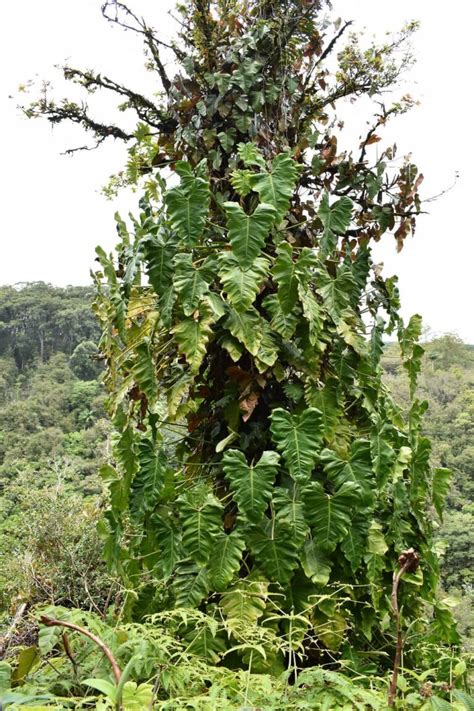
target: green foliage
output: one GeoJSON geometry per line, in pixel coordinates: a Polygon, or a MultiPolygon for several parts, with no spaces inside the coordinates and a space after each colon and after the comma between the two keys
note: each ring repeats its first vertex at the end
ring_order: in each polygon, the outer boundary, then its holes
{"type": "Polygon", "coordinates": [[[229,481],[234,498],[239,508],[239,512],[250,522],[257,523],[262,519],[272,495],[273,487],[279,464],[279,457],[277,453],[272,451],[265,451],[255,465],[248,465],[242,452],[237,450],[229,450],[224,454],[223,463],[223,469],[229,481]]]}
{"type": "Polygon", "coordinates": [[[227,535],[222,533],[214,540],[215,551],[212,555],[210,569],[213,584],[217,592],[224,592],[233,578],[240,568],[242,558],[242,554],[245,548],[245,540],[239,535],[237,531],[234,531],[227,535]]]}
{"type": "Polygon", "coordinates": [[[250,550],[263,571],[272,582],[282,585],[288,584],[298,563],[298,547],[287,521],[273,521],[265,520],[264,524],[251,529],[248,538],[250,550]]]}
{"type": "MultiPolygon", "coordinates": [[[[13,711],[17,708],[83,709],[93,707],[103,711],[115,709],[120,698],[123,711],[137,711],[151,706],[159,710],[193,708],[202,710],[256,708],[280,711],[292,709],[359,709],[363,711],[385,711],[387,678],[367,675],[357,668],[361,660],[346,653],[347,674],[317,667],[305,669],[289,683],[293,669],[258,672],[263,639],[253,638],[240,613],[244,608],[229,607],[227,618],[219,620],[195,610],[183,609],[157,614],[139,624],[111,624],[94,614],[58,607],[50,607],[36,612],[90,630],[108,646],[122,671],[120,683],[114,683],[108,662],[95,644],[79,632],[67,630],[68,644],[74,655],[74,679],[71,675],[71,658],[66,657],[60,628],[39,627],[40,647],[27,647],[10,665],[4,662],[0,668],[2,702],[13,711]],[[222,641],[227,634],[238,638],[232,653],[248,653],[250,662],[248,671],[225,665],[226,654],[222,641]],[[21,675],[22,681],[9,690],[11,676],[21,675]]],[[[447,685],[436,679],[436,668],[420,674],[405,669],[398,683],[403,696],[395,709],[412,708],[416,711],[445,708],[461,711],[472,709],[473,698],[461,688],[449,693],[442,689],[447,685]]],[[[462,678],[465,661],[452,655],[445,657],[454,680],[462,678]]],[[[292,645],[289,639],[274,650],[279,654],[292,645]]],[[[296,633],[298,616],[291,618],[296,633]]],[[[268,629],[267,640],[276,636],[268,629]]]]}
{"type": "Polygon", "coordinates": [[[18,374],[13,358],[1,359],[4,382],[4,388],[0,395],[0,473],[4,484],[12,480],[21,472],[30,473],[37,483],[71,482],[84,491],[97,491],[97,464],[103,459],[104,446],[110,427],[105,418],[104,402],[105,398],[101,385],[97,380],[83,381],[78,379],[70,368],[67,355],[63,353],[57,353],[46,363],[37,362],[29,367],[24,373],[18,374]]]}
{"type": "Polygon", "coordinates": [[[245,269],[253,266],[255,259],[259,256],[277,213],[271,204],[260,203],[251,215],[247,215],[238,203],[226,202],[224,206],[227,216],[227,223],[229,239],[235,257],[240,266],[245,269]]]}
{"type": "Polygon", "coordinates": [[[351,523],[351,511],[356,503],[359,496],[359,490],[356,484],[348,481],[332,494],[326,493],[319,482],[312,482],[304,492],[304,497],[307,519],[313,530],[314,535],[318,545],[323,550],[330,552],[334,550],[338,542],[342,540],[347,533],[351,523]]]}
{"type": "Polygon", "coordinates": [[[224,289],[227,293],[230,304],[238,311],[245,311],[250,308],[261,288],[262,284],[268,273],[270,263],[266,258],[257,257],[253,260],[253,264],[246,269],[242,268],[235,256],[231,255],[223,255],[221,262],[221,267],[219,273],[224,289]]]}
{"type": "Polygon", "coordinates": [[[138,455],[139,465],[139,469],[133,481],[130,503],[130,510],[133,517],[142,517],[146,512],[154,510],[157,502],[159,501],[161,492],[165,483],[165,474],[167,466],[166,453],[161,450],[156,451],[154,443],[150,441],[145,440],[140,442],[138,455]]]}
{"type": "Polygon", "coordinates": [[[62,289],[40,282],[23,284],[13,287],[4,286],[0,288],[0,356],[13,356],[18,371],[22,372],[38,358],[45,362],[54,354],[61,352],[71,355],[77,346],[83,342],[97,342],[100,332],[97,324],[90,309],[90,304],[93,293],[91,287],[69,287],[62,289]]]}
{"type": "MultiPolygon", "coordinates": [[[[420,556],[420,569],[402,576],[399,593],[400,631],[404,640],[403,665],[411,671],[434,667],[435,707],[450,699],[453,660],[458,639],[448,604],[437,599],[438,560],[433,548],[433,505],[441,514],[447,476],[430,468],[431,445],[421,429],[425,405],[414,397],[422,359],[420,316],[402,321],[395,278],[385,279],[372,258],[372,246],[388,230],[400,251],[421,209],[419,169],[411,163],[394,164],[392,147],[372,153],[375,130],[412,105],[408,99],[375,115],[358,156],[338,148],[338,100],[378,95],[393,85],[410,60],[399,50],[416,26],[411,24],[381,46],[360,47],[356,34],[327,62],[347,26],[332,25],[319,2],[205,2],[189,0],[180,6],[184,22],[179,44],[171,44],[179,64],[174,81],[168,80],[154,32],[119,4],[114,21],[136,22],[165,92],[153,103],[135,92],[121,91],[140,118],[130,155],[134,176],[147,173],[138,219],[130,217],[130,228],[118,217],[119,244],[111,257],[99,249],[95,310],[102,326],[101,351],[108,367],[104,377],[116,434],[113,451],[115,466],[104,469],[109,505],[101,525],[107,561],[127,592],[120,618],[132,629],[139,620],[142,640],[153,636],[146,619],[151,613],[161,648],[139,656],[161,671],[136,672],[123,685],[152,684],[162,708],[178,708],[190,699],[197,708],[233,707],[265,706],[276,685],[282,692],[271,708],[384,708],[381,697],[331,671],[343,667],[360,681],[369,667],[372,688],[392,667],[399,631],[391,591],[401,552],[414,547],[420,556]],[[383,337],[396,331],[410,390],[405,409],[397,406],[383,382],[383,337]],[[165,635],[173,639],[173,664],[167,660],[165,635]],[[172,634],[158,624],[170,620],[172,634]],[[147,133],[159,134],[154,147],[147,133]],[[238,679],[247,674],[244,692],[238,679]]],[[[118,699],[103,675],[85,674],[112,704],[118,699]]],[[[104,87],[102,76],[68,70],[86,88],[104,87]]],[[[29,108],[58,119],[54,103],[29,108]]],[[[69,118],[84,124],[78,105],[71,104],[69,118]]],[[[412,707],[424,703],[413,687],[412,707]]],[[[112,642],[117,627],[102,630],[112,642]]]]}
{"type": "MultiPolygon", "coordinates": [[[[320,135],[322,115],[331,127],[332,86],[353,70],[342,52],[339,70],[318,69],[318,109],[313,102],[307,52],[323,19],[316,2],[303,19],[301,3],[263,9],[261,0],[250,3],[245,15],[236,4],[234,21],[222,4],[199,6],[193,1],[184,10],[196,32],[182,73],[169,92],[169,110],[179,125],[160,137],[160,148],[180,184],[158,166],[155,187],[140,200],[140,218],[119,226],[120,242],[112,259],[99,252],[96,310],[104,330],[100,348],[109,366],[105,378],[117,435],[117,476],[111,478],[106,547],[109,565],[133,593],[126,608],[128,619],[141,619],[145,613],[184,607],[248,620],[261,663],[274,653],[267,641],[267,618],[284,641],[289,615],[298,615],[300,665],[313,647],[321,649],[321,662],[340,657],[346,644],[362,655],[374,647],[385,652],[377,660],[381,672],[390,666],[396,634],[389,590],[400,552],[413,546],[421,555],[420,595],[412,594],[409,582],[402,581],[403,626],[450,644],[443,612],[430,627],[429,605],[435,605],[439,566],[432,551],[431,502],[441,511],[445,485],[429,466],[430,444],[420,431],[423,406],[412,400],[406,421],[382,383],[383,333],[396,330],[413,397],[422,357],[420,317],[402,322],[394,280],[385,280],[372,260],[371,245],[390,227],[400,248],[421,206],[417,192],[421,180],[414,165],[388,166],[390,150],[369,158],[370,134],[359,161],[340,151],[330,128],[320,135]],[[295,22],[282,56],[279,50],[287,22],[295,22]],[[171,447],[163,446],[173,425],[182,430],[171,447]],[[344,600],[333,592],[354,584],[344,600]],[[255,585],[257,602],[248,599],[255,585]],[[167,456],[175,458],[167,472],[167,456]]],[[[387,46],[379,50],[388,63],[378,67],[352,43],[352,56],[375,93],[396,78],[396,65],[387,46]]],[[[419,662],[416,640],[404,650],[412,665],[419,662]]],[[[238,638],[221,641],[231,661],[238,638]]],[[[357,78],[341,85],[358,95],[357,78]]],[[[250,647],[241,659],[248,669],[250,647]]]]}
{"type": "Polygon", "coordinates": [[[198,306],[202,296],[208,291],[208,283],[212,277],[212,259],[207,259],[200,268],[195,269],[192,263],[192,259],[190,254],[178,254],[175,258],[175,273],[174,287],[177,293],[177,298],[182,306],[183,312],[186,316],[191,316],[198,306]]]}
{"type": "Polygon", "coordinates": [[[214,496],[204,490],[188,493],[178,500],[181,517],[183,547],[188,556],[194,560],[197,564],[204,565],[208,562],[212,554],[215,538],[219,534],[222,514],[222,506],[214,496]]]}
{"type": "Polygon", "coordinates": [[[26,477],[7,487],[3,494],[5,502],[15,497],[15,514],[10,513],[7,523],[3,522],[0,531],[3,554],[0,566],[0,605],[3,615],[8,612],[13,604],[17,606],[24,602],[30,604],[53,601],[86,609],[103,609],[113,581],[108,575],[102,560],[102,541],[95,530],[101,513],[93,502],[85,502],[82,497],[61,486],[37,488],[29,487],[26,477]]]}
{"type": "Polygon", "coordinates": [[[205,355],[209,338],[212,332],[211,326],[215,319],[209,308],[203,307],[198,318],[192,318],[184,319],[175,326],[173,330],[179,350],[185,357],[190,367],[190,372],[193,374],[197,373],[205,355]]]}
{"type": "Polygon", "coordinates": [[[102,365],[97,361],[98,352],[97,345],[91,341],[83,341],[77,345],[70,357],[69,364],[72,371],[78,378],[84,381],[89,381],[97,379],[100,375],[102,371],[102,365]]]}
{"type": "MultiPolygon", "coordinates": [[[[49,344],[42,357],[38,349],[35,360],[25,359],[20,373],[14,350],[20,347],[15,339],[22,338],[18,325],[10,333],[12,340],[1,359],[0,422],[0,474],[2,481],[0,504],[0,618],[3,624],[21,603],[53,600],[89,609],[104,606],[112,582],[102,562],[102,543],[95,529],[101,512],[96,498],[102,487],[96,472],[104,459],[110,426],[105,417],[103,388],[98,380],[82,378],[97,377],[102,368],[88,356],[97,353],[97,347],[86,339],[74,348],[74,341],[45,321],[44,342],[49,344]]],[[[21,321],[29,325],[37,314],[55,314],[61,320],[67,312],[79,335],[87,333],[91,319],[90,289],[55,289],[41,285],[24,285],[20,290],[11,290],[12,297],[8,313],[12,319],[21,305],[21,321]]],[[[28,634],[27,627],[19,631],[19,638],[28,634]]]]}
{"type": "MultiPolygon", "coordinates": [[[[472,467],[472,453],[474,430],[471,425],[473,420],[474,364],[471,348],[462,344],[458,337],[448,334],[424,344],[425,353],[423,367],[419,383],[419,395],[429,403],[428,414],[423,426],[433,445],[432,460],[435,466],[432,485],[432,497],[433,505],[442,524],[436,533],[437,545],[442,551],[442,585],[457,602],[454,612],[466,647],[472,648],[474,624],[474,602],[472,596],[472,571],[474,563],[471,553],[470,532],[474,524],[472,508],[474,471],[472,467]],[[443,514],[442,507],[444,500],[447,504],[443,514]]],[[[383,360],[388,385],[393,389],[402,404],[409,400],[409,383],[396,352],[394,343],[385,349],[383,360]]]]}
{"type": "Polygon", "coordinates": [[[271,428],[273,440],[282,453],[290,475],[298,482],[304,482],[308,481],[316,459],[321,447],[322,439],[320,434],[321,430],[321,413],[314,408],[309,408],[298,415],[292,415],[281,408],[275,408],[271,416],[271,428]]]}
{"type": "Polygon", "coordinates": [[[337,246],[338,235],[343,235],[346,231],[350,224],[353,206],[352,202],[349,198],[344,197],[329,205],[329,196],[326,192],[321,201],[319,212],[319,216],[323,224],[324,228],[321,238],[321,249],[324,254],[328,254],[337,246]]]}
{"type": "Polygon", "coordinates": [[[372,461],[370,448],[370,444],[365,440],[354,440],[352,444],[350,453],[347,458],[339,458],[336,453],[327,449],[322,451],[320,456],[321,460],[324,464],[326,473],[329,479],[337,488],[348,482],[358,485],[362,495],[369,504],[373,498],[373,491],[375,484],[372,468],[372,461]]]}
{"type": "Polygon", "coordinates": [[[168,191],[165,199],[170,222],[170,228],[190,247],[194,246],[202,234],[208,213],[208,206],[210,194],[208,182],[203,175],[205,171],[205,164],[199,165],[194,176],[190,163],[180,160],[175,167],[176,171],[181,179],[180,186],[168,191]]]}
{"type": "Polygon", "coordinates": [[[284,242],[278,246],[274,267],[272,271],[272,275],[278,286],[278,298],[280,303],[281,309],[286,316],[293,312],[298,301],[298,297],[299,293],[298,288],[300,284],[308,281],[311,275],[310,269],[318,264],[313,253],[308,249],[304,248],[301,252],[298,259],[294,260],[293,250],[290,244],[284,242]]]}
{"type": "Polygon", "coordinates": [[[289,208],[290,200],[294,192],[299,171],[298,166],[292,158],[291,153],[279,153],[273,161],[271,171],[257,174],[251,182],[253,190],[259,195],[261,203],[273,206],[277,220],[282,220],[289,208]]]}

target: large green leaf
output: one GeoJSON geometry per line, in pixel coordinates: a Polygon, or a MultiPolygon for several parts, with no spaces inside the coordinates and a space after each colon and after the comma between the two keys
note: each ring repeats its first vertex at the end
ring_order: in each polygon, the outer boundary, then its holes
{"type": "Polygon", "coordinates": [[[211,326],[215,320],[215,315],[207,308],[200,306],[199,318],[187,318],[178,323],[172,330],[174,334],[179,350],[185,357],[190,367],[191,373],[197,373],[206,353],[206,348],[212,332],[211,326]]]}
{"type": "Polygon", "coordinates": [[[336,324],[339,323],[342,317],[350,308],[351,296],[353,291],[357,286],[351,271],[347,266],[343,265],[338,268],[335,278],[322,269],[318,274],[316,281],[316,288],[323,300],[323,306],[336,324]]]}
{"type": "Polygon", "coordinates": [[[277,294],[271,294],[266,296],[262,303],[263,307],[267,310],[270,315],[271,319],[270,325],[272,329],[284,339],[290,339],[293,335],[299,322],[297,309],[295,307],[290,313],[286,314],[281,307],[277,294]]]}
{"type": "Polygon", "coordinates": [[[312,529],[316,544],[321,550],[331,552],[346,535],[351,524],[353,507],[360,495],[359,487],[353,482],[346,482],[333,494],[327,493],[319,482],[311,482],[305,489],[303,498],[305,505],[306,517],[312,529]]]}
{"type": "Polygon", "coordinates": [[[299,415],[290,413],[281,408],[276,408],[271,415],[271,426],[272,438],[276,446],[282,453],[290,474],[296,481],[308,481],[321,447],[323,432],[321,414],[316,408],[308,408],[299,415]]]}
{"type": "Polygon", "coordinates": [[[470,695],[463,691],[455,689],[453,693],[455,699],[464,705],[466,711],[474,711],[474,696],[470,695]]]}
{"type": "Polygon", "coordinates": [[[289,209],[290,200],[294,192],[299,172],[297,163],[293,159],[290,154],[285,152],[276,156],[273,162],[271,172],[257,174],[253,180],[253,190],[259,194],[262,202],[272,205],[276,211],[276,217],[281,221],[289,209]]]}
{"type": "Polygon", "coordinates": [[[135,476],[132,484],[130,500],[130,510],[133,517],[140,518],[147,512],[153,510],[157,503],[164,485],[164,478],[167,467],[167,458],[165,452],[159,448],[150,440],[142,440],[138,447],[138,453],[139,469],[135,476]]]}
{"type": "Polygon", "coordinates": [[[239,361],[242,356],[244,352],[244,348],[242,344],[238,342],[235,338],[228,333],[224,333],[219,340],[220,344],[229,354],[231,358],[235,363],[239,361]]]}
{"type": "Polygon", "coordinates": [[[255,357],[258,353],[262,337],[262,321],[260,316],[254,307],[244,312],[239,312],[234,309],[230,309],[224,325],[237,340],[244,345],[247,350],[255,357]]]}
{"type": "Polygon", "coordinates": [[[150,348],[148,341],[145,341],[136,346],[135,351],[136,357],[132,369],[133,375],[141,391],[151,400],[155,398],[157,390],[155,370],[150,348]]]}
{"type": "Polygon", "coordinates": [[[221,533],[215,540],[215,549],[210,561],[210,570],[213,586],[217,592],[221,592],[225,591],[231,581],[240,568],[242,559],[242,554],[245,548],[245,541],[238,532],[234,531],[229,534],[221,533]]]}
{"type": "Polygon", "coordinates": [[[432,628],[445,643],[458,645],[461,640],[455,624],[451,607],[442,600],[436,602],[434,605],[434,618],[432,622],[432,628]]]}
{"type": "Polygon", "coordinates": [[[241,170],[234,170],[231,175],[231,184],[235,191],[242,197],[244,197],[249,194],[252,190],[252,185],[251,181],[254,175],[253,171],[246,169],[241,170]]]}
{"type": "Polygon", "coordinates": [[[171,288],[173,280],[174,269],[173,268],[173,259],[176,252],[176,247],[172,242],[166,241],[160,236],[156,237],[151,234],[145,241],[145,259],[147,275],[150,283],[157,294],[161,297],[171,288]]]}
{"type": "Polygon", "coordinates": [[[375,482],[372,468],[371,451],[369,441],[360,439],[353,441],[349,455],[345,458],[340,456],[335,452],[329,449],[325,449],[321,452],[320,459],[324,466],[328,478],[334,483],[337,488],[341,487],[345,482],[352,482],[357,484],[361,490],[363,503],[367,505],[373,502],[373,493],[375,486],[375,482]]]}
{"type": "Polygon", "coordinates": [[[385,587],[383,581],[384,572],[387,566],[387,558],[376,553],[368,552],[364,556],[364,562],[366,566],[367,576],[370,583],[370,593],[373,606],[376,612],[385,611],[386,602],[385,599],[385,587]]]}
{"type": "Polygon", "coordinates": [[[377,483],[380,488],[383,488],[389,479],[396,457],[395,453],[391,445],[387,440],[387,433],[382,426],[374,430],[371,436],[371,454],[373,463],[373,467],[377,477],[377,483]]]}
{"type": "MultiPolygon", "coordinates": [[[[367,552],[381,556],[384,556],[388,548],[383,532],[382,526],[378,521],[374,520],[371,522],[369,527],[366,519],[364,520],[367,534],[367,552]]],[[[358,518],[362,520],[361,514],[358,518]]],[[[357,519],[356,521],[356,527],[357,525],[357,519]]]]}
{"type": "Polygon", "coordinates": [[[174,290],[170,286],[167,290],[159,300],[157,307],[161,324],[164,328],[169,329],[171,326],[173,319],[173,309],[176,297],[174,290]]]}
{"type": "Polygon", "coordinates": [[[413,454],[411,462],[411,470],[412,474],[411,483],[411,494],[413,502],[423,500],[425,496],[429,493],[429,482],[430,466],[429,461],[432,448],[431,442],[425,437],[419,436],[416,445],[413,449],[413,454]]]}
{"type": "Polygon", "coordinates": [[[212,282],[215,262],[208,258],[200,268],[195,267],[190,253],[181,253],[176,255],[174,260],[175,268],[175,274],[173,282],[175,290],[179,298],[179,304],[186,316],[190,316],[196,310],[203,295],[208,291],[211,280],[212,282]]]}
{"type": "Polygon", "coordinates": [[[159,550],[160,554],[157,568],[158,567],[162,575],[166,578],[171,575],[177,563],[182,557],[181,533],[177,529],[174,524],[171,514],[164,511],[159,514],[154,514],[151,518],[151,524],[154,534],[159,545],[159,550]]]}
{"type": "Polygon", "coordinates": [[[338,235],[343,235],[346,231],[350,224],[353,205],[352,201],[347,197],[342,197],[331,205],[329,203],[329,195],[326,191],[323,196],[318,213],[324,228],[320,242],[322,254],[327,255],[336,248],[338,235]]]}
{"type": "Polygon", "coordinates": [[[418,343],[422,330],[422,319],[420,315],[414,314],[410,319],[406,327],[400,322],[397,333],[403,360],[403,366],[408,374],[410,385],[410,392],[412,398],[416,389],[417,379],[421,369],[421,360],[425,350],[418,343]]]}
{"type": "Polygon", "coordinates": [[[277,248],[277,255],[272,272],[272,276],[278,286],[278,297],[283,314],[290,314],[292,311],[298,299],[298,278],[297,274],[296,263],[293,258],[293,251],[291,245],[285,241],[277,248]]]}
{"type": "Polygon", "coordinates": [[[301,556],[301,563],[305,574],[314,584],[323,586],[328,583],[331,571],[331,566],[332,562],[325,552],[319,547],[312,538],[305,543],[301,556]]]}
{"type": "Polygon", "coordinates": [[[18,652],[16,660],[17,664],[11,676],[13,686],[23,685],[23,684],[28,676],[40,659],[39,651],[36,646],[32,646],[28,647],[24,647],[18,652]]]}
{"type": "Polygon", "coordinates": [[[178,608],[197,608],[203,600],[208,595],[210,588],[210,580],[209,571],[205,568],[199,568],[193,561],[181,561],[177,567],[173,582],[173,587],[175,594],[175,606],[178,608]]]}
{"type": "Polygon", "coordinates": [[[432,488],[432,502],[441,521],[443,520],[443,511],[445,499],[450,487],[453,474],[451,470],[444,468],[436,468],[433,473],[432,488]]]}
{"type": "Polygon", "coordinates": [[[262,154],[258,148],[255,143],[239,143],[237,148],[239,157],[242,161],[246,167],[255,166],[265,169],[266,165],[264,158],[262,154]]]}
{"type": "Polygon", "coordinates": [[[145,244],[143,240],[137,240],[134,245],[126,249],[124,252],[123,260],[125,269],[125,273],[122,282],[122,288],[124,293],[128,298],[132,286],[141,282],[141,266],[143,259],[145,248],[145,244]]]}
{"type": "Polygon", "coordinates": [[[291,495],[289,490],[280,487],[275,487],[272,503],[275,510],[276,521],[287,525],[291,532],[292,538],[297,546],[300,547],[308,534],[309,528],[304,513],[304,507],[302,502],[298,496],[296,490],[291,495]]]}
{"type": "Polygon", "coordinates": [[[296,259],[290,244],[286,242],[282,242],[277,249],[277,255],[272,272],[272,276],[278,286],[278,297],[282,311],[286,314],[291,313],[298,299],[298,285],[305,286],[312,277],[313,271],[318,265],[316,257],[310,249],[304,248],[296,259]]]}
{"type": "Polygon", "coordinates": [[[364,357],[368,355],[368,344],[365,338],[365,327],[363,321],[359,318],[355,312],[348,309],[340,314],[340,316],[337,320],[337,332],[343,339],[345,343],[353,348],[357,354],[364,357]]]}
{"type": "Polygon", "coordinates": [[[261,520],[271,497],[275,478],[278,470],[279,456],[277,452],[271,451],[264,451],[257,464],[249,466],[242,452],[237,450],[228,450],[223,456],[223,469],[230,483],[234,498],[242,514],[251,522],[257,522],[261,520]]]}
{"type": "Polygon", "coordinates": [[[246,311],[253,303],[269,271],[270,261],[262,257],[257,257],[251,266],[244,269],[240,264],[237,258],[233,254],[223,253],[220,259],[220,265],[219,276],[227,293],[231,305],[238,311],[246,311]]]}
{"type": "Polygon", "coordinates": [[[408,357],[411,353],[414,346],[419,340],[422,333],[422,318],[418,313],[411,316],[406,327],[405,327],[400,323],[398,330],[398,339],[403,357],[408,357]]]}
{"type": "Polygon", "coordinates": [[[261,329],[259,346],[255,360],[259,372],[264,373],[277,362],[278,358],[279,345],[279,341],[271,329],[267,321],[260,319],[260,329],[261,329]]]}
{"type": "Polygon", "coordinates": [[[384,320],[378,317],[371,331],[370,338],[370,355],[372,363],[372,368],[375,370],[379,364],[384,350],[384,340],[385,324],[384,320]]]}
{"type": "Polygon", "coordinates": [[[0,693],[2,694],[10,689],[11,685],[11,680],[12,668],[8,662],[2,660],[0,663],[0,693]]]}
{"type": "Polygon", "coordinates": [[[367,537],[369,526],[368,516],[359,514],[353,518],[341,544],[341,548],[345,556],[350,563],[351,567],[354,572],[358,569],[364,554],[367,549],[367,537]]]}
{"type": "Polygon", "coordinates": [[[223,203],[227,216],[227,225],[229,232],[229,238],[233,253],[243,269],[251,267],[263,248],[268,235],[275,219],[275,210],[271,204],[260,203],[251,215],[246,214],[240,205],[234,202],[227,202],[223,203]]]}
{"type": "Polygon", "coordinates": [[[233,620],[245,626],[253,626],[263,614],[265,610],[268,586],[267,581],[254,580],[247,578],[238,581],[223,594],[221,600],[221,606],[225,615],[228,619],[233,620]]]}
{"type": "Polygon", "coordinates": [[[117,461],[123,469],[126,475],[126,479],[130,481],[135,473],[138,469],[139,464],[136,445],[137,441],[137,434],[131,426],[127,426],[122,432],[114,448],[114,454],[117,461]]]}
{"type": "Polygon", "coordinates": [[[259,565],[271,581],[283,584],[288,582],[298,564],[298,548],[294,540],[290,526],[282,522],[267,520],[263,525],[252,527],[247,537],[249,548],[259,565]]]}
{"type": "Polygon", "coordinates": [[[311,380],[306,383],[305,390],[305,400],[308,405],[317,409],[321,412],[324,438],[327,440],[331,440],[335,433],[339,419],[342,413],[342,406],[339,401],[339,382],[334,378],[327,378],[323,386],[311,380]]]}
{"type": "Polygon", "coordinates": [[[203,232],[206,220],[208,216],[210,195],[209,185],[206,179],[194,175],[188,162],[178,161],[176,165],[176,170],[182,179],[179,186],[166,192],[164,198],[171,227],[188,247],[196,246],[203,232]]]}
{"type": "Polygon", "coordinates": [[[305,319],[308,325],[308,332],[310,344],[317,347],[318,350],[321,350],[321,340],[323,336],[324,313],[318,300],[310,288],[299,285],[298,290],[299,297],[305,319]]]}
{"type": "Polygon", "coordinates": [[[216,538],[222,530],[222,504],[211,494],[206,494],[199,490],[192,489],[177,500],[181,517],[182,541],[185,552],[192,560],[201,565],[207,563],[213,553],[216,538]]]}

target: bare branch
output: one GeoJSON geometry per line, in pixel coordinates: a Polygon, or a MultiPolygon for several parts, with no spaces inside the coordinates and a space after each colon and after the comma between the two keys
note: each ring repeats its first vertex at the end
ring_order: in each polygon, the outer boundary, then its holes
{"type": "Polygon", "coordinates": [[[401,655],[403,644],[403,640],[401,628],[400,612],[398,602],[398,589],[401,578],[405,572],[415,572],[419,566],[420,556],[411,548],[401,553],[399,557],[399,563],[400,567],[398,571],[394,572],[391,599],[392,609],[396,622],[397,642],[392,677],[389,690],[388,699],[388,706],[393,706],[395,702],[399,669],[401,660],[401,655]]]}
{"type": "Polygon", "coordinates": [[[78,146],[74,148],[69,148],[61,152],[60,155],[72,155],[78,152],[87,151],[91,151],[95,150],[101,146],[105,139],[105,138],[98,140],[95,145],[90,146],[86,145],[78,146]]]}
{"type": "Polygon", "coordinates": [[[15,614],[12,622],[9,628],[4,636],[0,640],[0,657],[3,657],[12,637],[17,626],[26,611],[27,605],[26,603],[22,603],[17,610],[15,614]]]}
{"type": "Polygon", "coordinates": [[[159,109],[155,104],[144,96],[122,85],[107,77],[100,74],[95,74],[90,71],[85,71],[66,66],[63,69],[65,79],[79,84],[88,90],[92,92],[96,89],[105,89],[124,97],[128,100],[129,106],[135,110],[140,120],[158,129],[162,129],[163,123],[169,120],[166,114],[159,109]]]}
{"type": "Polygon", "coordinates": [[[337,34],[336,34],[318,59],[315,64],[315,68],[324,61],[327,57],[333,50],[339,39],[343,35],[347,28],[353,24],[353,20],[346,22],[341,28],[337,34]]]}
{"type": "Polygon", "coordinates": [[[101,123],[91,118],[87,112],[88,108],[86,104],[80,105],[65,101],[58,105],[44,98],[29,107],[19,107],[25,114],[29,118],[44,116],[53,124],[58,124],[64,121],[69,121],[82,125],[85,130],[93,132],[98,139],[100,143],[110,137],[126,141],[133,139],[134,135],[127,132],[115,125],[101,123]]]}
{"type": "Polygon", "coordinates": [[[56,626],[64,627],[76,631],[92,640],[101,650],[111,664],[116,684],[118,685],[120,681],[122,673],[109,647],[98,637],[86,629],[72,623],[51,618],[43,614],[40,618],[41,623],[49,627],[56,626]]]}
{"type": "Polygon", "coordinates": [[[175,46],[162,41],[156,35],[153,29],[147,25],[144,19],[139,17],[135,14],[124,4],[115,0],[107,0],[102,6],[102,14],[106,20],[123,28],[137,33],[144,36],[146,45],[156,66],[157,70],[166,93],[169,94],[171,87],[171,82],[167,74],[160,56],[159,49],[160,45],[174,52],[175,56],[180,60],[185,59],[185,54],[175,46]],[[123,12],[126,17],[133,19],[134,25],[120,19],[119,12],[123,12]],[[108,11],[112,7],[115,11],[112,17],[108,11]]]}

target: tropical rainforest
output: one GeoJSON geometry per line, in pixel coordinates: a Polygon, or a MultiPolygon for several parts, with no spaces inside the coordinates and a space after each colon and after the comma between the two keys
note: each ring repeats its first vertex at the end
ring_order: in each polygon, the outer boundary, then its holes
{"type": "Polygon", "coordinates": [[[106,195],[128,185],[140,194],[137,213],[115,217],[118,243],[111,255],[98,246],[93,288],[58,289],[41,283],[4,287],[0,294],[2,508],[0,512],[2,551],[0,594],[5,632],[1,642],[0,683],[6,708],[140,709],[472,709],[468,667],[472,656],[472,565],[474,364],[472,349],[452,334],[429,339],[418,315],[403,319],[396,276],[386,276],[373,257],[373,244],[386,239],[400,252],[424,208],[421,173],[410,157],[398,158],[395,145],[382,147],[384,125],[413,106],[410,96],[384,101],[411,63],[410,42],[416,22],[377,45],[351,31],[351,23],[332,19],[328,3],[317,0],[189,0],[177,6],[177,39],[169,45],[131,8],[115,0],[103,4],[104,19],[143,39],[148,67],[159,83],[152,98],[93,71],[64,66],[62,75],[92,98],[98,92],[113,93],[120,101],[117,123],[94,119],[88,101],[55,100],[46,92],[23,109],[28,117],[80,124],[98,147],[111,137],[127,144],[127,167],[107,183],[106,195]],[[369,127],[357,145],[347,150],[339,106],[369,99],[369,127]],[[127,111],[138,123],[132,132],[119,122],[127,111]]]}

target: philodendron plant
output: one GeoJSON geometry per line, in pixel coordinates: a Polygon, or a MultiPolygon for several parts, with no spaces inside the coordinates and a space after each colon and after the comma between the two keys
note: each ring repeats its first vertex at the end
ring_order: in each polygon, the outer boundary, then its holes
{"type": "Polygon", "coordinates": [[[65,77],[91,90],[112,89],[140,118],[135,133],[92,121],[84,105],[40,101],[29,108],[30,115],[41,113],[55,123],[70,118],[93,132],[100,143],[110,136],[132,142],[127,168],[113,183],[133,183],[143,191],[138,214],[127,223],[117,215],[119,243],[112,256],[98,248],[96,312],[103,327],[101,349],[107,364],[106,383],[115,430],[114,460],[101,471],[109,489],[109,505],[102,526],[109,566],[121,575],[126,594],[125,615],[134,620],[175,608],[195,608],[224,623],[226,634],[186,630],[191,648],[212,660],[255,669],[279,670],[291,660],[292,668],[344,661],[356,670],[390,666],[403,633],[405,656],[421,660],[431,641],[457,642],[448,608],[437,600],[438,565],[432,542],[432,518],[441,515],[449,472],[429,468],[430,442],[420,433],[425,405],[414,397],[422,352],[420,316],[401,319],[396,277],[386,278],[372,258],[373,243],[391,239],[400,251],[421,209],[418,191],[423,177],[411,162],[395,160],[396,147],[380,148],[380,134],[388,120],[411,107],[409,96],[387,107],[379,99],[411,61],[403,47],[416,26],[410,25],[384,44],[362,46],[356,35],[348,35],[350,23],[330,22],[326,5],[316,0],[189,0],[179,5],[181,30],[176,41],[166,45],[147,24],[119,2],[107,2],[103,9],[108,19],[140,32],[162,89],[152,100],[97,73],[65,67],[65,77]],[[413,397],[408,411],[402,411],[384,385],[380,360],[385,339],[397,339],[413,397]],[[374,98],[375,114],[362,141],[350,152],[338,148],[345,131],[337,110],[342,101],[356,102],[360,96],[374,98]],[[413,548],[419,562],[398,579],[394,605],[393,582],[401,554],[413,548]],[[175,74],[169,77],[162,51],[174,54],[175,74]]]}

